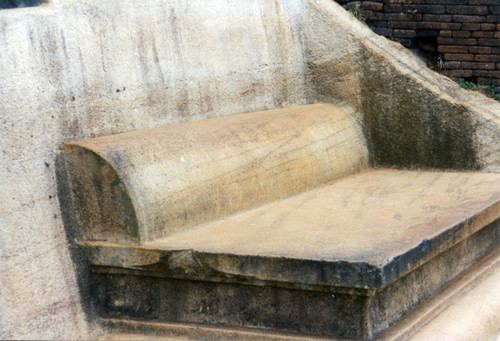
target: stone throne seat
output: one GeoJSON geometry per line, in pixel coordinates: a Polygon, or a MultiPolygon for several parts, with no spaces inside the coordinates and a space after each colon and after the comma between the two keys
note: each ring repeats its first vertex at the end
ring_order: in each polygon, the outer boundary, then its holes
{"type": "Polygon", "coordinates": [[[100,319],[196,323],[249,327],[353,339],[371,339],[461,273],[497,248],[500,208],[500,174],[379,169],[369,167],[370,152],[361,127],[353,116],[337,105],[319,104],[248,113],[66,143],[63,151],[79,234],[78,241],[92,270],[89,282],[92,305],[100,319]]]}
{"type": "MultiPolygon", "coordinates": [[[[405,335],[438,325],[438,335],[487,340],[500,327],[500,248],[476,262],[499,242],[493,210],[499,182],[491,180],[500,172],[500,103],[464,89],[451,80],[431,70],[409,50],[374,33],[333,0],[147,0],[45,0],[41,6],[0,10],[0,189],[1,262],[0,271],[0,339],[147,339],[154,333],[172,339],[281,340],[337,337],[394,339],[383,337],[410,319],[405,335]],[[450,303],[467,302],[441,323],[450,303]],[[489,291],[470,296],[473,290],[493,282],[489,291]],[[264,117],[276,117],[274,123],[265,124],[264,117]],[[280,112],[252,113],[285,108],[280,112]],[[115,335],[122,331],[141,335],[115,335]]],[[[494,35],[491,24],[473,23],[481,34],[494,35]]],[[[477,7],[494,9],[496,0],[464,0],[491,3],[477,7]]],[[[474,38],[476,54],[485,38],[474,38]]],[[[398,7],[381,0],[372,6],[398,7]]],[[[500,65],[488,62],[481,66],[496,69],[500,65]]],[[[495,15],[478,17],[497,22],[495,15]]],[[[491,57],[500,52],[492,47],[491,57]]]]}

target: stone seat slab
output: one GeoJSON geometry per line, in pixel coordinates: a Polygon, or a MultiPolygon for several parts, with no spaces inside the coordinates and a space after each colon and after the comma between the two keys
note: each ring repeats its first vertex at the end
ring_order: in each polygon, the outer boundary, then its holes
{"type": "Polygon", "coordinates": [[[244,326],[353,339],[371,339],[438,291],[445,285],[498,248],[500,225],[500,174],[405,171],[374,169],[343,178],[313,190],[189,229],[143,245],[126,244],[92,240],[81,242],[92,269],[93,297],[101,318],[136,319],[164,322],[203,323],[231,326],[244,326]]]}
{"type": "Polygon", "coordinates": [[[145,245],[146,249],[168,252],[188,251],[197,255],[197,260],[219,273],[270,281],[325,285],[370,289],[382,287],[411,271],[428,260],[463,240],[500,217],[500,174],[435,172],[387,170],[371,170],[347,177],[320,188],[181,232],[145,245]]]}

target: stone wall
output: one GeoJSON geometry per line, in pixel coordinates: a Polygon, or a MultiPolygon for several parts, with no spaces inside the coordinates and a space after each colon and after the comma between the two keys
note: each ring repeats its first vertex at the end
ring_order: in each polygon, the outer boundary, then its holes
{"type": "Polygon", "coordinates": [[[160,0],[149,0],[146,7],[141,0],[106,1],[52,0],[50,4],[36,7],[0,10],[0,329],[0,339],[94,339],[95,326],[88,328],[77,283],[77,269],[73,268],[72,252],[63,223],[57,187],[57,157],[63,143],[80,139],[161,126],[167,124],[310,102],[306,90],[298,27],[293,21],[293,11],[278,2],[256,1],[251,4],[220,0],[211,1],[210,6],[199,0],[175,2],[160,0]]]}
{"type": "Polygon", "coordinates": [[[352,10],[358,3],[362,10],[360,14],[366,16],[367,23],[377,33],[397,41],[408,47],[419,47],[429,52],[434,52],[433,57],[437,68],[444,69],[449,76],[488,85],[493,84],[500,87],[500,0],[383,0],[361,1],[339,0],[337,1],[346,8],[352,10]]]}

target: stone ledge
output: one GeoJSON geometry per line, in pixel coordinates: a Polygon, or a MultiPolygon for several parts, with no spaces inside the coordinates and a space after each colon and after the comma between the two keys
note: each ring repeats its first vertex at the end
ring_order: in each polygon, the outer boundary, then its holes
{"type": "Polygon", "coordinates": [[[91,277],[92,283],[90,294],[99,317],[106,319],[142,320],[152,322],[172,322],[209,324],[229,327],[233,326],[253,328],[355,339],[371,339],[418,305],[437,292],[447,283],[497,248],[498,224],[491,225],[451,248],[372,296],[365,296],[353,294],[283,288],[262,283],[242,284],[163,278],[150,271],[129,270],[114,268],[103,268],[99,271],[94,267],[91,277]]]}
{"type": "MultiPolygon", "coordinates": [[[[500,250],[484,259],[444,288],[440,292],[377,337],[376,339],[390,341],[401,340],[438,339],[443,335],[451,335],[464,339],[493,339],[499,336],[497,332],[498,323],[500,295],[494,289],[497,284],[500,273],[500,250]],[[469,319],[470,313],[475,315],[478,311],[482,312],[481,319],[469,319]],[[491,309],[485,312],[483,308],[486,303],[491,309]],[[457,327],[457,325],[465,325],[466,329],[457,327]],[[452,314],[458,310],[459,314],[452,314]]],[[[307,336],[303,334],[299,335],[287,333],[275,333],[263,330],[240,328],[232,328],[216,327],[198,324],[189,324],[157,322],[148,322],[135,320],[103,319],[103,323],[109,331],[100,336],[100,340],[163,340],[167,337],[173,340],[223,339],[228,340],[260,340],[264,341],[285,340],[335,340],[332,338],[307,336]]]]}
{"type": "Polygon", "coordinates": [[[500,217],[500,189],[494,190],[500,179],[498,174],[453,173],[378,170],[365,172],[339,180],[330,185],[223,219],[196,227],[150,243],[141,248],[98,242],[84,243],[88,248],[92,265],[123,267],[133,269],[161,263],[167,272],[202,280],[225,277],[245,278],[257,281],[293,283],[298,286],[331,286],[365,290],[382,288],[491,223],[500,217]]]}
{"type": "Polygon", "coordinates": [[[370,339],[434,294],[447,283],[497,248],[500,210],[499,174],[423,172],[387,170],[373,170],[351,176],[314,190],[188,230],[142,246],[130,246],[94,241],[82,242],[92,268],[90,293],[99,316],[103,318],[144,319],[148,321],[207,323],[229,326],[242,326],[357,339],[370,339]]]}

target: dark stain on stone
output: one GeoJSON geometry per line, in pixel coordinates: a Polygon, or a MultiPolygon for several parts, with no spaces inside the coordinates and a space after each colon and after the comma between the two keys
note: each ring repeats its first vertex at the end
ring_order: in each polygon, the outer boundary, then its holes
{"type": "Polygon", "coordinates": [[[45,0],[0,0],[0,9],[8,9],[26,7],[31,7],[40,6],[43,2],[45,0]]]}
{"type": "MultiPolygon", "coordinates": [[[[138,225],[134,208],[125,185],[114,168],[110,166],[107,160],[88,149],[72,146],[65,148],[65,155],[68,165],[68,171],[74,203],[74,210],[81,221],[84,239],[92,239],[99,238],[110,241],[122,241],[134,243],[138,243],[138,225]],[[95,196],[97,201],[91,201],[95,196]]],[[[120,156],[115,155],[112,165],[119,171],[123,165],[123,161],[120,156]]]]}
{"type": "Polygon", "coordinates": [[[114,151],[109,151],[106,155],[106,157],[112,164],[115,169],[119,172],[125,168],[132,168],[135,166],[128,159],[124,157],[127,153],[124,153],[119,150],[112,150],[114,151]]]}
{"type": "Polygon", "coordinates": [[[364,303],[365,299],[361,297],[341,294],[336,295],[336,304],[332,305],[330,300],[331,294],[270,287],[262,287],[234,284],[204,282],[123,275],[105,275],[93,274],[92,287],[94,293],[92,297],[99,307],[100,317],[136,318],[163,321],[217,323],[247,327],[275,328],[295,332],[303,332],[313,334],[327,334],[359,339],[363,337],[362,314],[354,314],[337,319],[343,308],[366,310],[364,303]]]}
{"type": "Polygon", "coordinates": [[[367,63],[361,87],[362,110],[364,114],[364,123],[373,164],[378,167],[428,168],[437,169],[476,170],[480,168],[474,142],[475,128],[467,109],[460,104],[455,104],[439,97],[419,85],[410,76],[399,74],[395,76],[389,72],[381,72],[382,62],[371,61],[367,63]]]}

